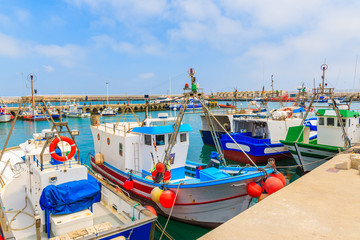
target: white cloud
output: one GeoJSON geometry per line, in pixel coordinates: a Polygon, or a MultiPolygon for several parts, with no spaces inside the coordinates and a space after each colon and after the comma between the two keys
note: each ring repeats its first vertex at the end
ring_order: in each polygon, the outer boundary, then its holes
{"type": "Polygon", "coordinates": [[[30,16],[30,13],[28,11],[21,9],[17,9],[15,13],[18,20],[23,21],[23,22],[28,20],[30,16]]]}
{"type": "Polygon", "coordinates": [[[100,48],[104,48],[109,47],[115,52],[119,53],[123,53],[135,55],[143,54],[154,55],[158,55],[156,56],[162,55],[162,45],[155,40],[151,40],[148,38],[140,39],[139,38],[137,42],[132,43],[125,41],[117,41],[109,36],[107,35],[100,35],[96,36],[93,36],[92,39],[94,42],[96,47],[100,48]]]}
{"type": "Polygon", "coordinates": [[[155,77],[155,74],[153,73],[142,73],[144,74],[140,74],[138,77],[141,79],[150,79],[155,77]]]}
{"type": "Polygon", "coordinates": [[[98,15],[111,16],[120,21],[128,21],[132,22],[143,21],[143,20],[153,16],[161,16],[167,7],[167,0],[134,0],[130,1],[126,0],[105,0],[101,1],[93,0],[64,0],[68,3],[74,5],[78,7],[86,7],[90,8],[93,13],[98,15]]]}
{"type": "Polygon", "coordinates": [[[46,72],[54,72],[54,68],[52,66],[44,65],[42,66],[46,72]]]}
{"type": "Polygon", "coordinates": [[[84,53],[82,48],[78,46],[70,44],[68,44],[63,46],[55,45],[37,45],[35,46],[35,50],[39,53],[61,63],[63,65],[67,67],[72,67],[76,65],[83,57],[84,53]]]}
{"type": "Polygon", "coordinates": [[[25,48],[25,47],[21,42],[14,38],[10,36],[0,33],[0,55],[11,57],[18,57],[24,54],[25,48]]]}
{"type": "Polygon", "coordinates": [[[0,14],[0,24],[6,26],[10,24],[10,22],[11,22],[9,17],[3,14],[0,14]]]}

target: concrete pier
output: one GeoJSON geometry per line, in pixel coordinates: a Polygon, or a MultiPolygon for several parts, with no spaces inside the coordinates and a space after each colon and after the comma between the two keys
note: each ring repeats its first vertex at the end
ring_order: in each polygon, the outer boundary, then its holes
{"type": "Polygon", "coordinates": [[[360,239],[360,179],[359,170],[355,169],[343,170],[333,168],[337,163],[350,160],[350,154],[340,154],[284,188],[268,197],[262,201],[200,238],[202,240],[236,239],[257,240],[274,239],[272,240],[287,239],[360,239]]]}

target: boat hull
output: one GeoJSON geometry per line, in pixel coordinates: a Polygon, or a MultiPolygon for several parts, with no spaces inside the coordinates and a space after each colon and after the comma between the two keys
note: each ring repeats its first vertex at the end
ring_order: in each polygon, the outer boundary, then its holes
{"type": "Polygon", "coordinates": [[[300,165],[304,172],[308,172],[314,169],[327,161],[337,154],[346,149],[341,147],[334,147],[322,145],[313,144],[297,143],[290,141],[281,141],[288,149],[296,161],[298,165],[300,165]]]}
{"type": "Polygon", "coordinates": [[[24,115],[23,120],[28,121],[45,121],[50,118],[47,116],[25,116],[24,115]]]}
{"type": "MultiPolygon", "coordinates": [[[[204,144],[212,147],[215,147],[215,144],[213,139],[212,136],[211,132],[208,130],[200,130],[200,135],[201,133],[202,140],[204,144]]],[[[216,134],[220,142],[221,135],[226,133],[224,132],[216,132],[216,134]]]]}
{"type": "Polygon", "coordinates": [[[2,114],[4,115],[0,115],[0,122],[7,122],[11,121],[11,115],[9,114],[2,114]]]}
{"type": "MultiPolygon", "coordinates": [[[[209,228],[214,228],[225,222],[248,208],[251,199],[246,190],[246,186],[251,182],[262,180],[262,173],[255,175],[249,175],[245,177],[231,177],[219,180],[200,183],[188,184],[167,184],[167,188],[177,194],[176,201],[172,211],[171,218],[176,220],[209,228]]],[[[134,183],[134,188],[128,191],[133,198],[144,204],[149,204],[157,209],[159,213],[166,216],[170,213],[170,209],[163,208],[160,204],[154,203],[151,199],[151,192],[154,187],[158,187],[162,184],[157,184],[152,181],[132,175],[134,183]]],[[[107,164],[97,165],[95,163],[94,156],[91,155],[91,165],[93,169],[123,188],[124,183],[128,178],[128,173],[123,172],[107,164]]]]}
{"type": "MultiPolygon", "coordinates": [[[[291,158],[293,156],[288,152],[282,152],[284,153],[274,154],[269,154],[257,156],[249,154],[247,154],[252,160],[254,162],[257,164],[260,163],[267,163],[270,158],[272,158],[276,160],[277,161],[291,158]]],[[[224,157],[228,159],[246,164],[252,164],[252,163],[246,156],[242,151],[224,150],[224,157]]]]}
{"type": "Polygon", "coordinates": [[[233,105],[229,105],[219,104],[217,105],[221,108],[234,108],[237,106],[233,105]]]}
{"type": "Polygon", "coordinates": [[[225,158],[243,163],[252,163],[246,155],[247,155],[256,163],[266,163],[270,157],[276,160],[281,160],[291,158],[291,155],[287,148],[281,143],[271,143],[269,139],[264,139],[252,137],[247,133],[237,133],[231,135],[237,143],[234,143],[230,136],[224,135],[222,136],[221,143],[223,151],[225,158]]]}

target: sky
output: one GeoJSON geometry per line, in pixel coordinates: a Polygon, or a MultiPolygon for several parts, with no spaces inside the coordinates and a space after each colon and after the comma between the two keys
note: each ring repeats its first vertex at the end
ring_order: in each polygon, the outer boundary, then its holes
{"type": "Polygon", "coordinates": [[[315,79],[317,86],[321,79],[320,64],[327,63],[326,80],[328,85],[337,89],[360,89],[360,71],[357,60],[360,49],[360,1],[306,0],[299,1],[283,0],[137,0],[10,0],[0,0],[0,96],[18,96],[30,94],[28,77],[33,73],[36,77],[35,87],[40,95],[95,94],[105,95],[107,91],[107,81],[109,95],[132,95],[181,93],[184,85],[189,82],[188,71],[190,67],[195,68],[197,80],[206,93],[210,92],[260,90],[265,86],[265,90],[271,89],[271,75],[273,75],[275,89],[294,91],[302,84],[312,89],[315,79]]]}

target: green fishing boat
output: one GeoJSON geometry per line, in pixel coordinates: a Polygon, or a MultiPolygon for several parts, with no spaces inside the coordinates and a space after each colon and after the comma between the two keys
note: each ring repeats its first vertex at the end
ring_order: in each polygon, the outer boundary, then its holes
{"type": "Polygon", "coordinates": [[[309,139],[310,135],[310,128],[305,126],[300,126],[290,127],[285,140],[279,141],[287,147],[299,165],[303,168],[304,172],[310,171],[323,163],[338,153],[348,149],[352,144],[360,141],[360,130],[359,113],[351,110],[342,109],[319,109],[316,114],[317,118],[317,138],[312,140],[309,139]],[[338,120],[337,115],[341,116],[341,121],[338,120]]]}

